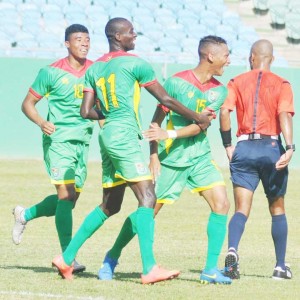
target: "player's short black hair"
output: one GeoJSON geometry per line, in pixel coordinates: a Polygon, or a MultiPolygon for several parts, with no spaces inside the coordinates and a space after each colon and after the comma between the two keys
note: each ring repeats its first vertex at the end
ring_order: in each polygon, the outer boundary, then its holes
{"type": "Polygon", "coordinates": [[[83,25],[79,24],[74,24],[70,25],[70,26],[66,28],[65,33],[65,41],[68,41],[71,34],[79,32],[88,33],[89,33],[88,29],[83,25]]]}
{"type": "Polygon", "coordinates": [[[198,50],[198,53],[200,57],[202,53],[203,55],[203,50],[209,45],[213,44],[217,45],[222,44],[227,44],[226,40],[221,37],[212,35],[208,35],[200,39],[198,50]]]}
{"type": "Polygon", "coordinates": [[[117,33],[120,28],[120,24],[126,22],[131,22],[125,18],[120,17],[116,17],[109,20],[105,27],[105,34],[108,39],[111,39],[117,33]]]}

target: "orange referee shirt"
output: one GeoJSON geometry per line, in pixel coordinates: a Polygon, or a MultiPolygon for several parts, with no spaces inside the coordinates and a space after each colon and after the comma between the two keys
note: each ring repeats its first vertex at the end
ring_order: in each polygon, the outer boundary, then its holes
{"type": "Polygon", "coordinates": [[[228,88],[228,95],[222,107],[233,111],[236,107],[238,126],[237,137],[243,134],[258,133],[268,135],[278,135],[281,133],[279,121],[279,113],[284,112],[288,112],[294,115],[294,111],[293,94],[291,86],[288,81],[269,71],[258,70],[256,69],[242,74],[230,80],[227,86],[228,88]]]}

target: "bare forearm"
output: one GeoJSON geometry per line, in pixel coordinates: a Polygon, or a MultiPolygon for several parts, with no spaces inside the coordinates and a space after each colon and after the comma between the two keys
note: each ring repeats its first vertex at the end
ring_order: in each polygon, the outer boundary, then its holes
{"type": "Polygon", "coordinates": [[[279,118],[281,130],[284,138],[285,140],[286,145],[292,145],[293,143],[293,125],[291,113],[283,112],[279,114],[279,118]]]}

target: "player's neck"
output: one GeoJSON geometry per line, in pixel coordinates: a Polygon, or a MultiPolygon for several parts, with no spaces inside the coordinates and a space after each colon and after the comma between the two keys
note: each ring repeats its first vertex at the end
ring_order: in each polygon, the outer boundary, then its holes
{"type": "Polygon", "coordinates": [[[195,76],[201,84],[205,84],[209,82],[212,78],[213,77],[210,71],[203,68],[201,68],[198,66],[192,70],[195,76]]]}
{"type": "Polygon", "coordinates": [[[81,68],[85,65],[86,59],[84,59],[76,58],[72,56],[68,56],[68,60],[69,64],[73,69],[78,70],[83,69],[81,68]]]}

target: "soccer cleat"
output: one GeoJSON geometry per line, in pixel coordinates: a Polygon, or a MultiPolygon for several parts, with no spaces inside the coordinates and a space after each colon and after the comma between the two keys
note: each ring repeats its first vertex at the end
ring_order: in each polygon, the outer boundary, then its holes
{"type": "Polygon", "coordinates": [[[292,277],[292,273],[289,267],[287,265],[285,269],[285,270],[278,266],[274,268],[273,274],[272,278],[278,280],[291,279],[292,277]]]}
{"type": "Polygon", "coordinates": [[[225,260],[225,264],[224,275],[232,279],[238,279],[240,278],[239,265],[239,258],[237,253],[232,247],[227,254],[225,260]]]}
{"type": "Polygon", "coordinates": [[[86,268],[84,265],[82,265],[79,263],[74,259],[74,265],[73,274],[77,273],[84,272],[86,268]]]}
{"type": "Polygon", "coordinates": [[[73,275],[72,275],[74,268],[74,261],[71,266],[70,266],[65,263],[63,258],[62,255],[58,255],[53,259],[52,264],[53,267],[56,267],[59,273],[62,277],[64,279],[71,280],[73,279],[73,275]]]}
{"type": "Polygon", "coordinates": [[[98,275],[99,280],[112,280],[113,278],[114,270],[117,264],[118,264],[118,260],[110,257],[108,252],[107,252],[101,267],[99,270],[98,275]]]}
{"type": "Polygon", "coordinates": [[[166,280],[170,280],[179,276],[180,272],[176,270],[169,271],[169,270],[164,269],[157,265],[155,265],[149,273],[145,275],[142,274],[141,277],[142,284],[151,284],[162,281],[166,280]]]}
{"type": "Polygon", "coordinates": [[[13,214],[15,219],[15,223],[12,232],[12,239],[15,245],[16,243],[16,245],[20,244],[22,237],[22,235],[25,229],[27,223],[24,217],[25,212],[25,208],[21,206],[17,205],[12,211],[12,215],[13,214]]]}
{"type": "Polygon", "coordinates": [[[228,277],[225,276],[216,268],[209,270],[203,270],[200,276],[200,282],[203,284],[231,284],[232,282],[232,280],[228,277]]]}

